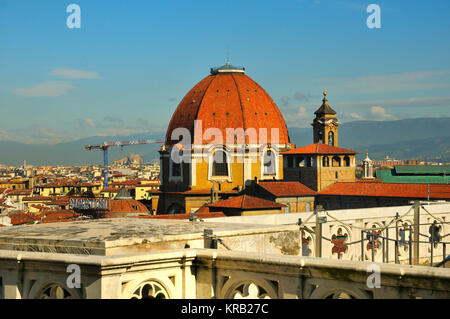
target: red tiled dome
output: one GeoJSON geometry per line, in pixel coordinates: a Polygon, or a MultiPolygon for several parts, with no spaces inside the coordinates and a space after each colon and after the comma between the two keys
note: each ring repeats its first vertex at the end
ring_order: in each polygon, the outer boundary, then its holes
{"type": "MultiPolygon", "coordinates": [[[[215,138],[206,139],[204,135],[207,129],[213,127],[221,130],[224,144],[226,141],[226,128],[241,129],[255,128],[258,140],[260,142],[259,128],[267,128],[267,143],[276,143],[275,136],[272,141],[271,128],[278,128],[279,144],[290,144],[289,137],[285,122],[277,106],[267,92],[258,84],[245,74],[244,69],[234,69],[228,65],[211,71],[211,75],[207,76],[191,89],[182,100],[173,115],[166,134],[166,144],[171,145],[179,141],[170,139],[174,128],[187,128],[191,134],[191,144],[204,144],[212,142],[215,138]],[[202,120],[202,138],[198,135],[194,137],[194,120],[202,120]]],[[[247,137],[246,143],[250,142],[247,137]]]]}

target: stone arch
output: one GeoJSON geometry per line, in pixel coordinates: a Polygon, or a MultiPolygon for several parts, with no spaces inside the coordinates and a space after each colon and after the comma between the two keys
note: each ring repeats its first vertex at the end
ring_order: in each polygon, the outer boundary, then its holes
{"type": "Polygon", "coordinates": [[[369,295],[361,289],[357,288],[350,287],[350,284],[342,283],[342,287],[330,286],[324,283],[314,290],[311,295],[309,299],[370,299],[369,295]]]}
{"type": "Polygon", "coordinates": [[[332,167],[340,167],[341,165],[341,158],[338,156],[333,156],[332,159],[332,167]]]}
{"type": "Polygon", "coordinates": [[[126,284],[124,290],[123,288],[122,296],[127,299],[173,299],[172,295],[166,283],[163,282],[154,278],[149,278],[141,282],[134,280],[126,284]]]}
{"type": "Polygon", "coordinates": [[[261,278],[244,279],[243,276],[238,276],[240,277],[234,279],[230,279],[224,284],[218,297],[221,299],[249,298],[256,299],[277,299],[282,297],[279,296],[278,289],[274,284],[265,279],[261,278]]]}
{"type": "Polygon", "coordinates": [[[37,292],[30,291],[30,296],[34,296],[33,299],[80,299],[81,297],[80,293],[75,289],[69,289],[66,285],[56,281],[51,281],[41,285],[37,292]]]}

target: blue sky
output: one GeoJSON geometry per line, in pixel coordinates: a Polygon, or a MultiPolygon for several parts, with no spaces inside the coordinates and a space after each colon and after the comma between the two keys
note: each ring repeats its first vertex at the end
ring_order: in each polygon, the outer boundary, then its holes
{"type": "Polygon", "coordinates": [[[289,127],[310,127],[314,110],[320,107],[323,87],[327,88],[329,101],[341,122],[363,119],[386,120],[432,116],[449,116],[450,96],[450,0],[420,1],[341,1],[337,0],[269,1],[242,0],[238,1],[164,1],[48,0],[42,1],[0,0],[0,139],[31,143],[56,143],[96,135],[123,135],[146,132],[164,132],[173,113],[181,99],[196,83],[209,74],[209,67],[225,64],[228,49],[231,63],[245,66],[248,75],[264,87],[278,105],[289,127]],[[68,29],[66,7],[73,2],[81,7],[81,29],[68,29]],[[381,7],[381,29],[368,29],[366,7],[373,2],[381,7]]]}

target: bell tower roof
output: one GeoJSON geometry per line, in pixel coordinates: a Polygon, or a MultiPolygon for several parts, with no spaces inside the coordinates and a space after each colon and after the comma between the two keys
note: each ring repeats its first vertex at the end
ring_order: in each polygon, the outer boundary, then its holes
{"type": "Polygon", "coordinates": [[[334,115],[337,113],[329,106],[327,97],[325,96],[327,95],[326,88],[324,88],[323,96],[324,94],[323,102],[319,109],[315,111],[315,113],[317,116],[326,115],[334,115]]]}

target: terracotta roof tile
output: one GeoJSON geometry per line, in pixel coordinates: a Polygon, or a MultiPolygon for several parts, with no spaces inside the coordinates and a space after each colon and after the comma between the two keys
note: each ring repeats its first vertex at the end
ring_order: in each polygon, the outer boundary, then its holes
{"type": "Polygon", "coordinates": [[[331,146],[326,144],[320,143],[315,143],[313,144],[294,149],[281,153],[284,154],[358,154],[358,152],[351,150],[339,147],[331,146]]]}
{"type": "Polygon", "coordinates": [[[140,202],[136,200],[130,199],[120,199],[118,200],[110,200],[109,203],[109,209],[108,213],[143,213],[148,214],[149,212],[148,208],[143,204],[140,202]]]}
{"type": "Polygon", "coordinates": [[[186,128],[191,132],[192,142],[197,145],[211,142],[205,138],[205,131],[211,127],[215,127],[222,131],[222,136],[226,140],[226,128],[241,128],[245,130],[249,128],[254,128],[258,136],[260,127],[267,129],[267,140],[272,143],[271,128],[278,128],[279,138],[278,142],[282,144],[289,144],[289,137],[287,127],[279,109],[267,92],[248,76],[242,73],[217,73],[206,77],[197,84],[187,93],[178,106],[170,121],[166,135],[166,144],[172,145],[178,142],[171,139],[172,131],[177,128],[186,128]],[[202,134],[194,135],[194,120],[202,120],[202,134]]]}
{"type": "Polygon", "coordinates": [[[30,197],[23,197],[22,201],[51,201],[52,199],[51,197],[41,196],[32,196],[30,197]]]}
{"type": "MultiPolygon", "coordinates": [[[[409,198],[427,198],[427,184],[412,184],[390,183],[344,182],[338,182],[317,193],[320,195],[335,195],[358,196],[394,197],[409,198]]],[[[430,199],[450,199],[450,185],[442,184],[429,184],[429,191],[430,199]]]]}
{"type": "Polygon", "coordinates": [[[209,207],[220,208],[224,208],[249,209],[263,209],[278,208],[285,207],[286,205],[263,199],[247,195],[242,195],[230,198],[226,200],[219,201],[215,203],[206,205],[209,207]]]}
{"type": "Polygon", "coordinates": [[[32,194],[32,190],[27,189],[23,190],[17,189],[13,189],[15,190],[9,190],[7,193],[7,195],[30,195],[32,194]]]}
{"type": "Polygon", "coordinates": [[[262,181],[257,184],[277,197],[282,196],[295,196],[316,195],[316,192],[303,184],[297,181],[270,181],[264,182],[266,181],[262,181]]]}
{"type": "Polygon", "coordinates": [[[29,197],[26,197],[22,198],[22,201],[26,202],[39,201],[51,201],[52,199],[51,197],[45,196],[33,196],[29,197]]]}

